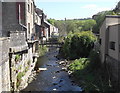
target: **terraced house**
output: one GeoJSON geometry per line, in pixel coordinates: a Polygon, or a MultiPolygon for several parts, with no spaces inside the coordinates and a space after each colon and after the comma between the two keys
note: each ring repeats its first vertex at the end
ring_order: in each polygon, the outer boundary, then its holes
{"type": "MultiPolygon", "coordinates": [[[[14,91],[23,89],[26,85],[27,87],[27,83],[26,83],[28,78],[31,73],[31,72],[34,67],[37,60],[36,59],[37,55],[37,51],[36,51],[38,47],[37,45],[38,41],[35,35],[35,28],[34,24],[35,20],[34,15],[35,14],[34,7],[34,0],[25,0],[27,1],[19,2],[0,2],[0,57],[1,55],[0,62],[0,91],[7,91],[14,90],[14,91]],[[21,76],[22,74],[22,78],[21,76]]],[[[40,18],[39,21],[41,20],[40,18]]]]}
{"type": "MultiPolygon", "coordinates": [[[[31,14],[32,16],[29,16],[30,19],[28,19],[27,15],[28,15],[27,9],[28,11],[28,5],[30,1],[28,2],[1,2],[2,6],[2,15],[1,13],[2,18],[2,22],[1,37],[9,38],[9,44],[4,45],[5,41],[5,40],[1,42],[2,48],[2,53],[4,53],[5,52],[3,48],[7,46],[10,46],[6,48],[8,50],[6,54],[8,55],[8,59],[9,61],[8,66],[2,67],[2,73],[5,71],[3,71],[4,69],[7,73],[8,72],[10,73],[6,75],[9,76],[10,76],[10,85],[9,85],[12,89],[13,90],[21,89],[25,87],[26,85],[25,86],[28,77],[31,72],[33,66],[31,65],[35,65],[33,61],[34,56],[34,47],[30,45],[28,40],[32,40],[27,38],[31,38],[27,36],[31,36],[33,31],[31,27],[30,29],[30,33],[28,33],[29,26],[30,25],[26,23],[30,22],[28,20],[31,20],[32,22],[30,23],[33,23],[33,13],[31,14]],[[21,79],[20,74],[23,74],[23,80],[21,79]],[[6,71],[6,68],[9,68],[8,71],[6,71]]],[[[2,84],[2,89],[3,91],[7,91],[8,88],[4,89],[3,87],[5,87],[4,82],[4,80],[2,84]]],[[[32,1],[31,0],[32,6],[34,1],[32,1]]],[[[35,7],[32,7],[32,11],[34,8],[35,7]]],[[[34,27],[33,24],[30,26],[34,27]]],[[[4,75],[3,77],[5,77],[4,75]]],[[[7,79],[6,80],[7,82],[7,79]]]]}
{"type": "MultiPolygon", "coordinates": [[[[5,91],[14,91],[21,90],[27,86],[27,82],[28,78],[35,66],[37,60],[38,54],[38,47],[41,42],[43,39],[43,37],[47,38],[51,36],[48,35],[48,29],[50,29],[48,25],[50,23],[44,21],[46,21],[46,16],[41,9],[36,8],[35,3],[34,5],[34,0],[22,0],[21,2],[17,2],[17,0],[14,0],[14,2],[6,2],[6,0],[3,1],[0,1],[0,92],[5,91]],[[48,23],[45,26],[44,24],[48,23]]],[[[50,32],[50,30],[49,30],[49,34],[50,32]]]]}

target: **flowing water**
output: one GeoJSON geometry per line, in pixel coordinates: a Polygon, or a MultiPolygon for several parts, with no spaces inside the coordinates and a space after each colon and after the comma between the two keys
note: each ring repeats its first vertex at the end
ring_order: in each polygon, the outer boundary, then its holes
{"type": "Polygon", "coordinates": [[[61,68],[63,67],[58,64],[60,60],[57,59],[56,56],[58,54],[59,48],[58,48],[55,46],[49,46],[49,52],[45,54],[47,55],[44,56],[39,58],[37,63],[37,67],[40,68],[47,68],[47,70],[45,71],[39,71],[41,72],[37,75],[36,79],[31,82],[24,91],[82,91],[82,90],[79,86],[75,85],[69,77],[69,74],[65,71],[60,70],[63,69],[61,68]]]}

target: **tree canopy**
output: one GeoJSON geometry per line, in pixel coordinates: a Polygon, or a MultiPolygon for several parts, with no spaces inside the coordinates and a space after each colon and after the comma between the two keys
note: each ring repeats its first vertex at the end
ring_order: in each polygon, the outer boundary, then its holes
{"type": "Polygon", "coordinates": [[[82,57],[88,57],[89,54],[92,49],[93,49],[94,43],[97,39],[94,34],[90,31],[82,31],[78,33],[69,33],[65,40],[64,44],[62,48],[62,52],[64,56],[65,57],[70,59],[74,59],[82,57]]]}
{"type": "Polygon", "coordinates": [[[93,28],[93,32],[95,33],[99,33],[100,28],[103,22],[106,15],[116,15],[114,11],[110,10],[112,11],[103,11],[96,14],[97,15],[94,20],[96,21],[96,23],[93,28]]]}
{"type": "Polygon", "coordinates": [[[66,34],[66,35],[71,32],[76,32],[87,31],[91,31],[94,25],[96,25],[96,21],[92,19],[79,19],[73,20],[75,19],[67,20],[60,20],[48,19],[48,23],[49,22],[55,26],[59,29],[59,32],[61,36],[66,34]]]}

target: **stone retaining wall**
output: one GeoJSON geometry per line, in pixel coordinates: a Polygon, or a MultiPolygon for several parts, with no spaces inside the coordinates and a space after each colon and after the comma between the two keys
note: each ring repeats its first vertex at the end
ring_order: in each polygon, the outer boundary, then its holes
{"type": "Polygon", "coordinates": [[[32,46],[33,46],[33,45],[30,47],[28,46],[25,36],[25,32],[23,31],[11,31],[10,34],[10,55],[11,71],[11,84],[13,91],[18,91],[26,87],[28,78],[31,73],[32,69],[33,71],[34,66],[32,66],[33,64],[33,51],[34,51],[32,46]]]}
{"type": "Polygon", "coordinates": [[[10,37],[0,38],[0,92],[5,91],[10,91],[10,90],[14,91],[18,91],[26,87],[27,85],[28,78],[31,73],[31,72],[34,68],[37,60],[36,59],[35,57],[34,59],[35,53],[35,48],[33,48],[33,44],[36,44],[34,43],[30,45],[32,46],[28,46],[25,36],[25,32],[23,31],[11,31],[9,34],[10,37]]]}
{"type": "Polygon", "coordinates": [[[110,76],[111,82],[113,86],[114,87],[118,90],[120,90],[120,62],[116,60],[109,56],[106,56],[106,66],[110,76]]]}
{"type": "Polygon", "coordinates": [[[0,92],[3,91],[10,91],[10,77],[9,62],[9,50],[10,42],[9,38],[0,38],[0,92]]]}

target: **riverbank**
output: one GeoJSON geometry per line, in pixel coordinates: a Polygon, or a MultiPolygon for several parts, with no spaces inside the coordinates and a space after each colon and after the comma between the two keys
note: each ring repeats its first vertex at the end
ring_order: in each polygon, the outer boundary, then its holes
{"type": "Polygon", "coordinates": [[[103,67],[92,64],[88,61],[90,60],[86,58],[82,58],[77,60],[76,60],[71,63],[68,67],[68,71],[69,69],[72,73],[70,75],[71,78],[77,85],[82,87],[86,93],[88,93],[92,91],[103,93],[106,92],[112,92],[115,90],[112,87],[111,82],[109,80],[107,73],[105,73],[105,69],[104,71],[103,67]],[[85,62],[84,59],[86,60],[87,59],[88,62],[84,63],[85,62]]]}
{"type": "MultiPolygon", "coordinates": [[[[111,81],[110,83],[110,78],[107,76],[109,76],[104,67],[102,67],[102,64],[98,61],[100,61],[99,58],[98,54],[95,53],[97,52],[93,52],[89,57],[90,58],[82,58],[74,60],[69,60],[69,61],[65,59],[64,59],[59,63],[64,66],[65,69],[66,67],[67,71],[65,72],[69,73],[69,76],[71,80],[75,82],[76,85],[81,86],[83,90],[87,93],[91,92],[89,91],[101,92],[99,93],[107,92],[111,92],[115,91],[112,86],[111,81]]],[[[58,57],[60,59],[63,57],[59,54],[58,57]]]]}

